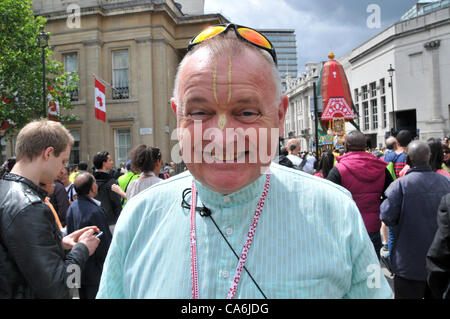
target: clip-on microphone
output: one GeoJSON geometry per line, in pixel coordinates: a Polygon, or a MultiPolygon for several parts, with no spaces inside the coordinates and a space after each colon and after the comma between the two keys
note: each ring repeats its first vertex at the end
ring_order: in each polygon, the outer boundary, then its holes
{"type": "MultiPolygon", "coordinates": [[[[211,215],[212,214],[211,210],[202,204],[204,206],[202,207],[195,207],[195,211],[198,211],[201,216],[204,217],[210,217],[210,218],[221,235],[237,259],[240,260],[239,256],[237,254],[220,229],[211,215]]],[[[191,209],[191,205],[186,201],[185,197],[192,192],[191,188],[188,188],[183,191],[182,196],[182,201],[181,205],[182,207],[190,210],[191,209]]],[[[244,269],[247,273],[265,299],[267,299],[266,295],[263,292],[253,277],[244,265],[243,267],[244,269]]]]}

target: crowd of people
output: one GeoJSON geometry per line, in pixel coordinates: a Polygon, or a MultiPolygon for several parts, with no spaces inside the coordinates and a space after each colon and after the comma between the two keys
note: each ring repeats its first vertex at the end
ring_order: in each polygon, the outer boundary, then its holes
{"type": "Polygon", "coordinates": [[[73,273],[82,273],[79,288],[80,298],[246,298],[393,298],[392,289],[379,268],[387,246],[389,267],[394,274],[394,298],[449,298],[449,239],[448,222],[450,179],[445,175],[448,169],[448,146],[435,140],[411,142],[410,135],[402,131],[386,141],[388,149],[381,158],[366,152],[366,141],[362,132],[352,131],[346,135],[344,149],[338,154],[324,152],[317,163],[314,154],[306,153],[300,158],[300,145],[297,140],[289,141],[284,155],[276,161],[276,150],[265,146],[275,145],[284,133],[284,122],[289,100],[282,92],[276,54],[269,40],[256,30],[232,24],[210,27],[192,39],[176,74],[173,96],[170,103],[176,117],[181,153],[187,171],[174,177],[175,165],[162,165],[162,154],[158,148],[141,144],[132,150],[129,161],[115,170],[111,155],[106,151],[98,152],[93,159],[94,170],[88,172],[86,163],[81,163],[72,171],[66,170],[74,140],[62,123],[46,120],[34,120],[19,131],[15,149],[16,158],[3,164],[0,181],[0,298],[69,298],[73,273]],[[234,147],[243,129],[254,133],[233,156],[222,156],[230,145],[234,147]],[[267,134],[268,129],[278,131],[278,136],[267,134]],[[237,134],[229,135],[227,129],[234,129],[237,134]],[[193,161],[199,154],[203,160],[193,161]],[[258,155],[251,160],[253,150],[258,155]],[[196,134],[200,122],[200,134],[196,134]]]}
{"type": "MultiPolygon", "coordinates": [[[[72,236],[80,231],[95,230],[95,234],[99,239],[89,246],[89,256],[84,264],[78,260],[74,260],[78,265],[83,266],[82,276],[78,287],[78,294],[81,299],[94,299],[98,290],[104,262],[112,239],[114,228],[122,209],[125,205],[127,200],[162,180],[177,174],[173,162],[162,167],[161,151],[157,148],[144,145],[139,145],[129,153],[130,159],[126,164],[126,170],[114,169],[110,154],[106,151],[98,152],[93,159],[92,173],[88,171],[88,163],[81,162],[70,167],[64,158],[64,165],[59,171],[55,167],[53,175],[57,174],[53,181],[39,181],[38,195],[42,195],[43,202],[50,210],[58,230],[58,238],[62,238],[63,246],[65,238],[72,236]]],[[[56,297],[67,297],[67,291],[59,295],[57,291],[51,293],[44,288],[20,286],[0,297],[35,297],[39,298],[56,297]],[[29,288],[34,288],[32,293],[29,288]]],[[[65,129],[51,122],[41,121],[29,124],[24,130],[28,129],[35,134],[43,134],[37,126],[41,124],[44,129],[66,133],[65,129]]],[[[17,161],[16,157],[11,157],[2,165],[1,176],[5,181],[12,180],[18,170],[14,168],[17,161]]],[[[37,167],[36,158],[32,157],[32,153],[19,154],[19,162],[18,166],[22,166],[24,156],[33,161],[27,163],[30,168],[37,167]]],[[[25,144],[24,149],[28,150],[31,146],[31,138],[26,136],[18,135],[22,138],[18,142],[25,144]]],[[[28,175],[24,174],[18,179],[31,186],[26,179],[28,175]]],[[[66,267],[71,264],[70,260],[63,258],[66,267]]],[[[49,277],[52,268],[46,270],[49,277]]],[[[41,257],[39,261],[46,262],[41,257]]],[[[17,267],[23,266],[17,262],[17,267]]],[[[37,202],[38,198],[33,199],[37,202]]]]}
{"type": "MultiPolygon", "coordinates": [[[[449,277],[448,226],[446,238],[443,233],[448,221],[448,202],[450,198],[450,159],[449,141],[447,137],[441,139],[430,138],[425,142],[413,140],[410,131],[402,130],[395,137],[391,136],[386,139],[386,148],[381,150],[368,150],[366,138],[360,131],[352,131],[345,135],[344,148],[323,152],[316,164],[314,175],[331,181],[349,190],[358,207],[377,255],[390,271],[394,279],[394,293],[397,298],[422,298],[426,295],[438,297],[446,296],[450,298],[448,287],[439,281],[446,272],[446,283],[449,277]]],[[[298,140],[292,139],[286,144],[287,160],[280,155],[280,164],[310,173],[304,169],[302,163],[308,158],[314,159],[313,154],[294,155],[300,153],[300,144],[298,140]]]]}

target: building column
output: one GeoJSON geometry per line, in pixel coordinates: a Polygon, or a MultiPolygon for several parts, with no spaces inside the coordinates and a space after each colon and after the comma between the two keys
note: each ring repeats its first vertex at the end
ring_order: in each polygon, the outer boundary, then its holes
{"type": "Polygon", "coordinates": [[[431,78],[429,82],[431,85],[431,117],[428,122],[429,128],[429,132],[430,136],[435,136],[437,135],[442,136],[444,133],[444,124],[445,122],[442,115],[441,83],[440,78],[439,61],[440,59],[439,54],[440,40],[434,40],[425,43],[424,46],[428,53],[430,57],[429,62],[431,73],[431,78]]]}
{"type": "Polygon", "coordinates": [[[171,94],[168,89],[168,80],[167,47],[167,43],[165,39],[159,37],[153,40],[152,45],[152,71],[153,109],[154,127],[153,131],[154,145],[160,149],[162,153],[162,158],[164,162],[170,161],[170,138],[169,117],[170,106],[169,102],[171,94]]]}
{"type": "Polygon", "coordinates": [[[136,120],[136,128],[137,132],[133,133],[139,137],[135,145],[143,143],[152,146],[156,146],[154,137],[155,133],[155,126],[153,114],[154,110],[153,97],[152,57],[153,58],[152,54],[151,37],[147,37],[143,38],[136,38],[135,40],[137,44],[138,66],[137,71],[138,101],[138,117],[136,120]],[[151,129],[151,135],[148,129],[151,129]]]}
{"type": "MultiPolygon", "coordinates": [[[[95,118],[94,102],[95,98],[94,83],[94,74],[98,76],[101,80],[105,79],[100,61],[102,61],[102,50],[103,42],[99,40],[90,40],[82,42],[85,48],[85,56],[86,92],[86,105],[84,118],[82,128],[80,131],[80,154],[86,154],[87,165],[91,165],[94,156],[97,152],[106,150],[110,152],[113,150],[107,150],[106,136],[108,128],[107,124],[95,118]]],[[[109,88],[106,85],[106,94],[109,88]]],[[[105,106],[108,110],[108,105],[105,106]]]]}

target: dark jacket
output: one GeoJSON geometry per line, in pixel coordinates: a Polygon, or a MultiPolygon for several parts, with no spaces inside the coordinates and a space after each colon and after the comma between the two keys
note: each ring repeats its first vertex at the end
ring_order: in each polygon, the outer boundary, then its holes
{"type": "Polygon", "coordinates": [[[62,245],[62,236],[57,226],[51,211],[43,202],[46,192],[41,189],[28,179],[14,174],[6,174],[0,181],[0,298],[70,298],[69,289],[67,283],[68,277],[74,273],[67,268],[72,265],[79,265],[81,272],[89,256],[89,250],[83,243],[76,244],[67,254],[62,245]]]}
{"type": "Polygon", "coordinates": [[[447,195],[443,197],[439,208],[437,219],[438,228],[426,258],[426,266],[428,275],[427,282],[429,288],[434,298],[441,299],[450,299],[450,192],[447,195]]]}
{"type": "Polygon", "coordinates": [[[53,193],[50,197],[50,201],[57,213],[61,223],[64,228],[66,225],[66,214],[70,204],[69,203],[68,196],[64,186],[59,180],[54,180],[55,188],[53,193]]]}
{"type": "Polygon", "coordinates": [[[386,168],[387,164],[373,155],[364,151],[353,151],[337,158],[338,163],[333,168],[328,175],[327,179],[336,183],[344,187],[349,190],[361,214],[366,228],[369,233],[377,232],[381,229],[380,212],[381,196],[392,180],[386,168]],[[340,175],[339,179],[335,178],[340,175]]]}
{"type": "Polygon", "coordinates": [[[443,196],[450,192],[450,178],[433,172],[429,166],[418,166],[408,170],[406,175],[394,181],[385,192],[387,198],[380,206],[381,218],[387,226],[394,226],[398,225],[390,259],[393,273],[401,277],[412,280],[421,281],[426,281],[426,255],[437,230],[437,213],[439,204],[443,196]]]}
{"type": "Polygon", "coordinates": [[[122,208],[121,199],[120,195],[111,190],[111,186],[118,183],[111,173],[96,171],[94,174],[98,187],[98,195],[94,198],[101,202],[101,206],[105,211],[108,223],[108,225],[115,225],[120,214],[122,208]]]}
{"type": "Polygon", "coordinates": [[[82,194],[77,200],[75,200],[69,208],[67,214],[67,231],[70,233],[76,230],[89,226],[96,226],[104,233],[100,238],[100,243],[95,252],[92,256],[90,256],[81,275],[81,284],[83,285],[98,286],[99,284],[104,262],[112,239],[112,237],[103,208],[99,207],[92,199],[82,194]]]}

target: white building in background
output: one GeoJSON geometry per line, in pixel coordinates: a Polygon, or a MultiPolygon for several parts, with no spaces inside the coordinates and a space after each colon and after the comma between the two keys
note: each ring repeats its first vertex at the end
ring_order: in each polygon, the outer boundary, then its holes
{"type": "Polygon", "coordinates": [[[285,123],[285,131],[284,138],[286,142],[290,138],[299,138],[302,151],[311,149],[311,144],[314,139],[314,121],[311,115],[311,110],[313,110],[313,82],[318,80],[320,72],[321,63],[308,63],[306,66],[306,72],[299,77],[292,80],[288,75],[286,82],[286,89],[285,93],[289,98],[289,106],[286,114],[285,123]]]}
{"type": "MultiPolygon", "coordinates": [[[[409,14],[410,18],[399,22],[386,29],[337,60],[343,65],[351,89],[353,101],[359,117],[356,121],[362,132],[368,136],[370,147],[383,147],[386,136],[394,126],[394,118],[396,131],[407,129],[417,133],[422,141],[432,137],[441,137],[450,135],[450,0],[444,0],[431,3],[409,14]],[[393,86],[390,86],[391,78],[388,71],[391,65],[394,70],[392,78],[393,86]]],[[[308,90],[306,83],[311,82],[300,77],[293,82],[286,92],[290,99],[290,109],[286,118],[286,138],[291,131],[291,136],[302,136],[302,130],[309,129],[313,139],[315,121],[303,119],[303,126],[296,124],[307,100],[299,103],[301,93],[312,97],[312,89],[308,90]]],[[[347,130],[354,129],[353,125],[347,124],[347,130]]]]}
{"type": "Polygon", "coordinates": [[[431,137],[443,137],[450,133],[450,17],[450,0],[436,2],[432,4],[433,11],[423,10],[426,14],[414,16],[410,19],[398,22],[371,39],[361,45],[339,60],[343,65],[348,78],[353,95],[353,102],[359,113],[359,124],[362,131],[371,138],[371,147],[379,147],[384,145],[385,136],[395,124],[396,131],[406,129],[417,132],[420,138],[425,140],[431,137]],[[391,78],[388,71],[391,65],[394,70],[392,79],[394,85],[390,88],[391,78]]]}

